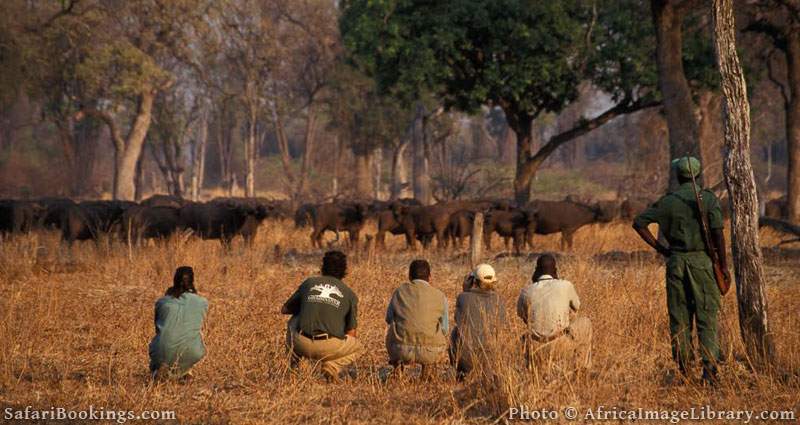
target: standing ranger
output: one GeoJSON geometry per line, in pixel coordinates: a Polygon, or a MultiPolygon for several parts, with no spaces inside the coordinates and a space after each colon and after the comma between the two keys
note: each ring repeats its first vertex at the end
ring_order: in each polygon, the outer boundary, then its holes
{"type": "Polygon", "coordinates": [[[701,167],[700,161],[693,157],[683,157],[672,161],[672,166],[676,169],[679,185],[676,190],[664,196],[634,219],[633,226],[642,239],[666,258],[666,277],[667,301],[673,357],[683,374],[687,375],[693,353],[692,332],[695,322],[700,345],[703,364],[703,381],[712,384],[716,382],[717,364],[720,354],[718,335],[718,317],[721,295],[726,292],[730,277],[727,266],[722,214],[719,201],[711,191],[698,188],[695,181],[700,177],[701,167]],[[656,239],[646,226],[656,222],[668,245],[656,239]]]}

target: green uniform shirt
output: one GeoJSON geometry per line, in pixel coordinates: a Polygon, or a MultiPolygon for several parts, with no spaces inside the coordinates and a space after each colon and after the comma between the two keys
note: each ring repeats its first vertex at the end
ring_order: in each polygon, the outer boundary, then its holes
{"type": "MultiPolygon", "coordinates": [[[[695,194],[690,181],[681,185],[674,191],[664,196],[637,217],[634,222],[637,226],[644,227],[652,223],[658,223],[660,231],[668,242],[671,250],[682,252],[705,251],[695,194]]],[[[712,191],[702,190],[701,196],[708,219],[710,229],[721,229],[723,225],[723,218],[719,201],[712,191]]]]}
{"type": "Polygon", "coordinates": [[[329,276],[319,276],[306,279],[287,301],[286,305],[290,313],[298,316],[299,330],[308,335],[326,334],[343,339],[347,331],[357,328],[357,306],[358,300],[354,292],[340,280],[329,276]]]}

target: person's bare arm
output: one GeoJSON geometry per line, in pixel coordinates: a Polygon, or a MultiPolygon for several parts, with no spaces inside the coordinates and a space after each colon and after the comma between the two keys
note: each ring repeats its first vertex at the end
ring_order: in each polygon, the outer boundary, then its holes
{"type": "Polygon", "coordinates": [[[657,240],[646,226],[641,226],[634,222],[633,227],[634,229],[644,241],[646,243],[655,249],[657,252],[666,257],[670,255],[670,249],[664,245],[657,240]]]}
{"type": "Polygon", "coordinates": [[[351,329],[346,332],[346,335],[351,337],[356,338],[357,336],[357,330],[355,329],[351,329]]]}
{"type": "Polygon", "coordinates": [[[711,229],[712,241],[719,260],[719,262],[725,276],[726,280],[730,281],[731,279],[730,273],[728,267],[726,252],[726,244],[723,229],[711,229]]]}

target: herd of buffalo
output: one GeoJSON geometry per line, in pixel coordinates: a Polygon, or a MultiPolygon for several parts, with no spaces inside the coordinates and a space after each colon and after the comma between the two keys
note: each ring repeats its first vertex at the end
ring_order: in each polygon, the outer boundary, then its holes
{"type": "Polygon", "coordinates": [[[522,206],[508,200],[487,200],[453,201],[423,207],[414,198],[390,201],[341,200],[317,204],[304,204],[294,209],[289,202],[255,198],[217,198],[207,202],[192,202],[168,195],[155,195],[138,203],[123,201],[75,201],[63,198],[45,198],[30,200],[0,200],[0,235],[26,233],[36,229],[59,230],[64,241],[70,244],[80,240],[97,240],[104,235],[117,235],[118,239],[137,244],[146,239],[165,239],[177,232],[189,231],[196,236],[205,239],[218,239],[227,247],[236,236],[241,236],[247,244],[252,243],[262,222],[268,219],[293,219],[296,227],[313,227],[310,237],[313,246],[322,247],[322,235],[327,231],[347,233],[352,247],[358,244],[361,231],[370,218],[377,223],[376,246],[383,249],[386,234],[403,235],[409,248],[414,248],[418,242],[427,248],[435,238],[438,248],[463,246],[464,239],[471,236],[476,213],[484,214],[483,238],[485,246],[490,249],[493,233],[503,238],[507,247],[512,240],[515,252],[531,246],[534,234],[562,233],[562,248],[571,247],[573,233],[582,226],[593,223],[607,223],[618,217],[631,219],[651,202],[643,199],[629,199],[622,202],[608,201],[586,204],[570,198],[560,201],[533,201],[522,206]]]}

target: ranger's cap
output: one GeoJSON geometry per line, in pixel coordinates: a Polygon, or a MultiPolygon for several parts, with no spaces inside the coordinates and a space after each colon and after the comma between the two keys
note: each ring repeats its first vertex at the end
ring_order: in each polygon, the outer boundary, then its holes
{"type": "Polygon", "coordinates": [[[696,177],[700,174],[701,170],[701,163],[697,158],[689,156],[673,159],[671,163],[672,167],[676,169],[677,174],[682,177],[689,178],[696,177]]]}

